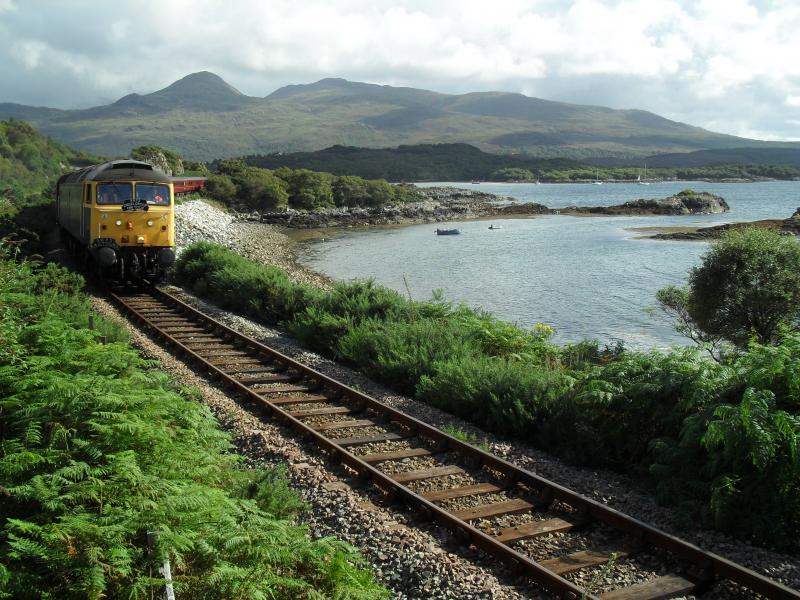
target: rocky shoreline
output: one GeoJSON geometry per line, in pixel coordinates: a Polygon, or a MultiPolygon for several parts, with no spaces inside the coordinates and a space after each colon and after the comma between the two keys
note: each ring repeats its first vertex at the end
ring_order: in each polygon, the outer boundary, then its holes
{"type": "Polygon", "coordinates": [[[707,241],[717,239],[728,231],[752,227],[775,230],[783,233],[800,236],[800,207],[792,216],[786,219],[770,219],[747,222],[732,223],[689,230],[671,231],[665,231],[648,236],[649,239],[666,240],[697,241],[707,241]]]}
{"type": "Polygon", "coordinates": [[[641,199],[614,206],[596,207],[582,207],[572,206],[562,209],[554,209],[535,202],[518,203],[512,198],[467,189],[437,187],[418,190],[426,197],[424,201],[377,207],[347,207],[333,208],[312,212],[288,210],[246,214],[246,220],[296,229],[314,229],[336,227],[361,227],[415,224],[470,219],[560,214],[577,216],[596,215],[619,216],[645,216],[711,214],[727,212],[730,208],[722,197],[706,193],[696,193],[689,190],[665,199],[641,199]]]}
{"type": "Polygon", "coordinates": [[[478,191],[453,188],[420,188],[424,201],[376,207],[340,207],[311,212],[298,211],[293,209],[249,214],[245,218],[251,221],[297,229],[305,229],[402,225],[482,218],[503,215],[525,215],[552,214],[552,210],[538,203],[514,203],[514,199],[478,191]]]}
{"type": "Polygon", "coordinates": [[[176,222],[176,250],[178,255],[190,244],[200,241],[214,242],[235,250],[243,256],[256,261],[283,269],[293,282],[309,284],[325,289],[330,289],[331,281],[323,275],[306,268],[298,262],[294,250],[295,242],[278,227],[247,221],[209,204],[202,200],[192,200],[176,206],[175,214],[176,222]]]}

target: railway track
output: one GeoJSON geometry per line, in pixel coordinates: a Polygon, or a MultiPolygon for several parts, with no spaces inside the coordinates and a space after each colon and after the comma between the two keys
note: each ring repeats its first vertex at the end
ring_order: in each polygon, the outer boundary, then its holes
{"type": "Polygon", "coordinates": [[[700,595],[719,580],[729,580],[767,598],[800,599],[799,592],[733,562],[684,541],[481,450],[382,403],[225,326],[161,289],[146,286],[109,291],[111,297],[132,319],[148,329],[175,352],[269,412],[275,418],[316,443],[334,459],[351,468],[362,481],[370,481],[390,497],[401,500],[506,563],[510,564],[548,591],[560,597],[617,600],[672,598],[691,594],[700,595]],[[655,551],[667,555],[674,571],[596,596],[576,583],[573,574],[627,557],[655,551]],[[554,556],[543,556],[536,539],[554,532],[581,536],[580,549],[554,556]],[[586,536],[586,532],[603,529],[603,536],[586,536]]]}

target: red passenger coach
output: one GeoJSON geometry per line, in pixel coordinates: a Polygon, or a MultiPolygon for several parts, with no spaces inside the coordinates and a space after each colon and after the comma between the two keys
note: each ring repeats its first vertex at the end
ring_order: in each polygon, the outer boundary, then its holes
{"type": "Polygon", "coordinates": [[[206,177],[192,177],[188,178],[173,178],[174,192],[176,195],[180,194],[184,194],[201,191],[205,187],[206,181],[206,177]]]}

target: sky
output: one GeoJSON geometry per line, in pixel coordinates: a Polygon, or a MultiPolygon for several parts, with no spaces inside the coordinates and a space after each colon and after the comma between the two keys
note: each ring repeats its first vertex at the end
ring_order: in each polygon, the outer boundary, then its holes
{"type": "Polygon", "coordinates": [[[190,73],[207,69],[248,95],[265,96],[283,85],[313,82],[325,77],[422,88],[447,93],[498,90],[569,102],[649,110],[665,117],[720,132],[761,139],[800,141],[800,0],[621,0],[431,0],[388,2],[381,0],[69,0],[0,0],[0,101],[71,109],[107,104],[130,92],[153,92],[190,73]]]}

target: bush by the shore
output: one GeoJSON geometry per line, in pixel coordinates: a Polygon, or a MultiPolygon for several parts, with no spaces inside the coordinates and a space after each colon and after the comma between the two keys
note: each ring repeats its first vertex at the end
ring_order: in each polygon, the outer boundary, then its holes
{"type": "Polygon", "coordinates": [[[87,328],[90,305],[80,293],[82,278],[52,265],[42,268],[0,257],[0,542],[0,598],[148,598],[165,585],[157,571],[165,557],[171,561],[173,583],[178,598],[383,598],[387,594],[360,566],[361,560],[350,547],[331,539],[310,540],[305,529],[292,523],[292,516],[304,507],[280,470],[246,470],[230,450],[230,437],[220,430],[210,411],[140,358],[119,326],[96,316],[94,331],[87,328]],[[158,542],[149,549],[147,531],[158,531],[158,542]]]}
{"type": "Polygon", "coordinates": [[[751,346],[747,354],[732,354],[724,364],[712,361],[695,348],[645,353],[599,348],[593,341],[561,348],[547,341],[551,332],[543,326],[527,332],[485,313],[439,300],[414,302],[370,282],[338,283],[331,293],[291,283],[281,270],[252,263],[219,246],[203,243],[190,247],[177,262],[177,282],[216,303],[270,325],[279,324],[311,348],[360,368],[375,379],[494,431],[511,435],[583,465],[605,465],[650,477],[661,500],[680,506],[688,517],[759,542],[796,550],[800,545],[800,380],[800,336],[789,336],[778,346],[751,346]]]}

